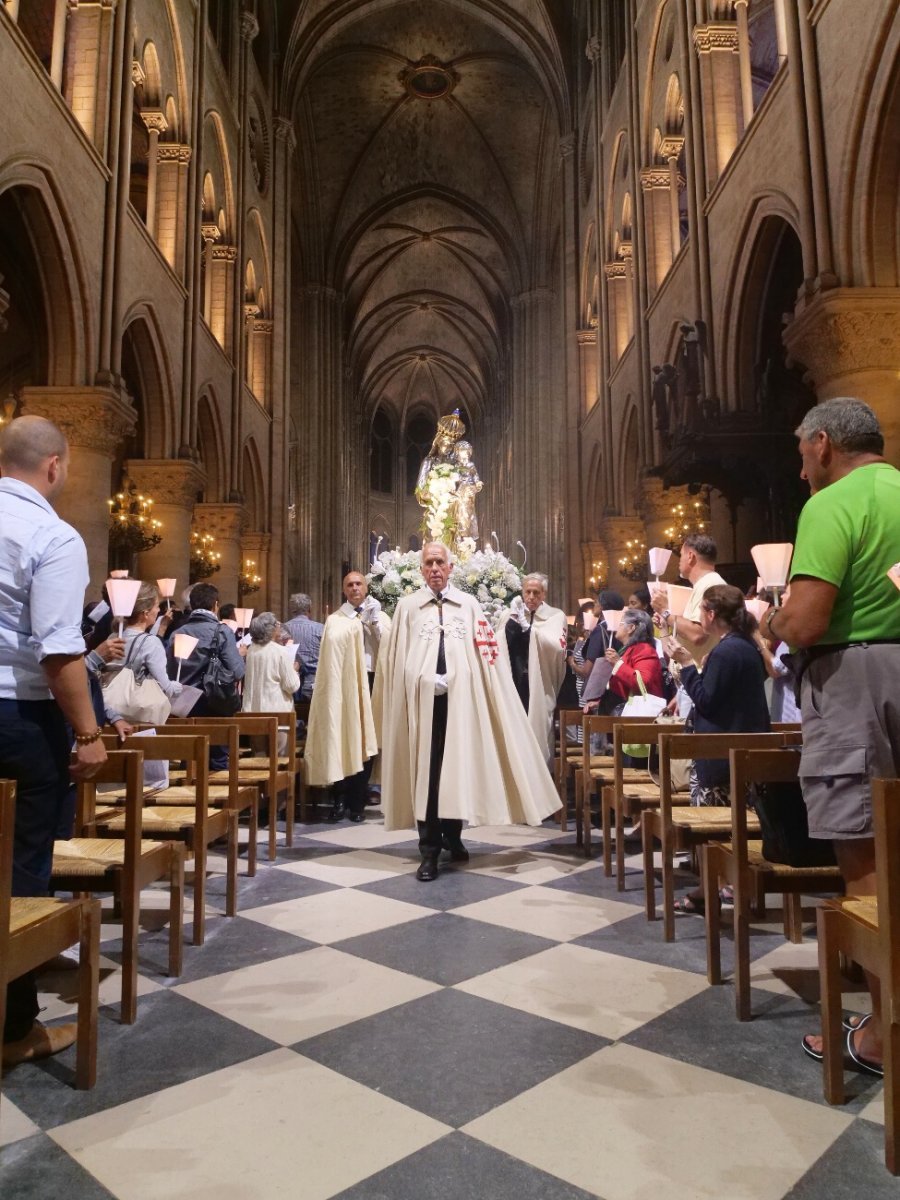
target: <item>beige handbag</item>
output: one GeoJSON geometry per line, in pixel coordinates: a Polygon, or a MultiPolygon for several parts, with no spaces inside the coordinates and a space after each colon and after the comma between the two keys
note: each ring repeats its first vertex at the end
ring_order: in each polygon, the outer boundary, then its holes
{"type": "Polygon", "coordinates": [[[139,666],[137,673],[128,665],[131,654],[141,638],[133,639],[122,666],[110,674],[103,687],[104,706],[120,715],[131,724],[143,724],[158,725],[166,723],[171,711],[171,703],[158,683],[148,675],[146,665],[139,666]]]}
{"type": "MultiPolygon", "coordinates": [[[[673,759],[670,764],[670,774],[672,793],[689,791],[690,776],[692,760],[688,759],[673,759]]],[[[685,723],[683,718],[673,715],[660,714],[653,723],[664,725],[670,725],[683,727],[685,723]]],[[[658,764],[654,758],[654,764],[649,771],[651,777],[656,784],[660,785],[660,776],[658,764]]]]}

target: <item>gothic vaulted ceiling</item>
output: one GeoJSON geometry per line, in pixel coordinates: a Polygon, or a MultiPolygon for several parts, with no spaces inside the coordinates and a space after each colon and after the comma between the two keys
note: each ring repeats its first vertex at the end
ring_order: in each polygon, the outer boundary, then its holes
{"type": "Polygon", "coordinates": [[[550,21],[565,6],[545,0],[311,0],[298,12],[285,57],[284,87],[299,141],[294,188],[294,220],[303,282],[331,286],[344,295],[346,355],[358,401],[368,418],[381,406],[402,423],[420,406],[433,413],[462,402],[476,421],[499,398],[508,341],[508,310],[516,295],[547,283],[561,215],[557,192],[560,139],[569,126],[563,59],[564,33],[550,21]]]}

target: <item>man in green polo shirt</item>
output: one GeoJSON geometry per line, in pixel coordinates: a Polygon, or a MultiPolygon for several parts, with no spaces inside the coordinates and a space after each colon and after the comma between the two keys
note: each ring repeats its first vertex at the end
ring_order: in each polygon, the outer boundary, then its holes
{"type": "MultiPolygon", "coordinates": [[[[771,609],[764,623],[769,636],[807,650],[810,660],[801,680],[803,744],[800,773],[812,837],[832,839],[848,895],[872,895],[876,891],[870,779],[900,775],[900,595],[886,573],[900,557],[900,473],[883,458],[883,438],[874,412],[860,400],[832,399],[812,408],[797,429],[803,476],[813,492],[800,516],[792,565],[790,598],[782,609],[771,609]]],[[[862,1067],[880,1075],[882,1058],[879,981],[869,976],[874,1018],[848,1033],[847,1053],[862,1067]]],[[[821,1038],[803,1038],[805,1052],[821,1059],[821,1038]]]]}

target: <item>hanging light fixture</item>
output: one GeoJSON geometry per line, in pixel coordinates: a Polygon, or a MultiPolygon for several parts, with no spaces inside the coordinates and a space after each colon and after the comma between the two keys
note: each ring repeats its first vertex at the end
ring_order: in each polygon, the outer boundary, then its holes
{"type": "Polygon", "coordinates": [[[150,550],[162,541],[162,523],[152,516],[153,497],[138,491],[133,482],[125,476],[121,490],[108,499],[110,523],[109,540],[111,550],[127,555],[132,555],[150,550]]]}
{"type": "Polygon", "coordinates": [[[239,578],[239,594],[243,596],[258,591],[262,581],[261,577],[256,571],[256,564],[254,560],[250,559],[244,559],[243,568],[239,578]]]}
{"type": "Polygon", "coordinates": [[[622,577],[632,581],[639,581],[644,579],[646,572],[646,544],[636,538],[625,543],[625,554],[618,560],[619,572],[622,577]]]}
{"type": "Polygon", "coordinates": [[[671,524],[664,531],[665,547],[672,551],[678,550],[687,536],[697,533],[705,533],[708,524],[704,518],[705,512],[705,505],[700,500],[694,500],[690,506],[680,503],[671,507],[671,524]]]}
{"type": "Polygon", "coordinates": [[[194,583],[208,578],[221,568],[221,553],[215,550],[215,539],[209,534],[195,530],[191,535],[190,558],[190,582],[194,583]]]}

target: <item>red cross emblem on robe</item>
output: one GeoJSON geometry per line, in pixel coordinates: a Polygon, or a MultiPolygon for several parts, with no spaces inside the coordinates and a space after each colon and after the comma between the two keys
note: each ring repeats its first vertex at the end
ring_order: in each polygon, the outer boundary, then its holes
{"type": "Polygon", "coordinates": [[[476,622],[475,644],[485,662],[489,665],[494,665],[499,655],[499,648],[492,627],[487,620],[482,619],[476,622]]]}

